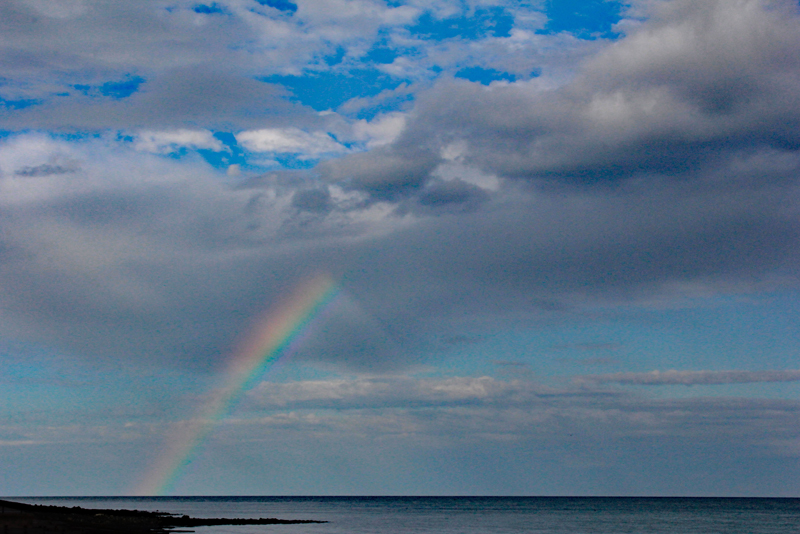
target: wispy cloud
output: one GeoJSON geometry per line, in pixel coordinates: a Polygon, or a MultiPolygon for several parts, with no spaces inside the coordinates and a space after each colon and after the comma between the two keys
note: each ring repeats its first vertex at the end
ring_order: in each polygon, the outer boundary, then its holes
{"type": "Polygon", "coordinates": [[[715,371],[687,371],[671,370],[661,371],[655,370],[650,372],[627,372],[592,375],[586,375],[576,378],[576,382],[609,383],[615,383],[629,385],[710,385],[781,382],[795,382],[800,381],[800,370],[780,370],[758,371],[731,370],[715,371]]]}
{"type": "Polygon", "coordinates": [[[538,393],[553,393],[551,389],[528,382],[498,380],[490,376],[435,379],[416,378],[405,376],[385,376],[282,383],[263,382],[248,395],[249,400],[264,408],[312,406],[318,408],[331,407],[340,408],[353,408],[447,406],[478,404],[514,403],[522,399],[529,400],[538,393]]]}

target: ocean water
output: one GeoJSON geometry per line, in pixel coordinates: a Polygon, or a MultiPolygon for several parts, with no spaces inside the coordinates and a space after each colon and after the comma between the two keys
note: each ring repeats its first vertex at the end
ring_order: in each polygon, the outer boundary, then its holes
{"type": "Polygon", "coordinates": [[[639,498],[617,497],[159,497],[147,498],[125,497],[35,498],[8,498],[29,503],[90,508],[133,509],[187,514],[194,517],[275,517],[283,519],[308,519],[329,521],[323,524],[198,527],[197,534],[520,534],[771,534],[800,533],[800,499],[740,498],[639,498]]]}

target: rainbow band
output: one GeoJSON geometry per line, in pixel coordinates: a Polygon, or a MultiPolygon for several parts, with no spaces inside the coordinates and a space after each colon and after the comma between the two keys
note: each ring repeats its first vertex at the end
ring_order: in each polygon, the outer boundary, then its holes
{"type": "Polygon", "coordinates": [[[293,294],[279,305],[272,308],[256,322],[256,326],[232,358],[226,373],[227,379],[224,386],[214,392],[194,419],[182,424],[180,429],[171,440],[166,452],[160,456],[150,473],[136,491],[136,495],[164,495],[170,492],[185,467],[193,460],[202,444],[218,422],[229,412],[235,403],[263,374],[283,357],[291,353],[292,345],[326,306],[332,302],[338,293],[336,285],[329,276],[319,275],[298,286],[293,294]]]}

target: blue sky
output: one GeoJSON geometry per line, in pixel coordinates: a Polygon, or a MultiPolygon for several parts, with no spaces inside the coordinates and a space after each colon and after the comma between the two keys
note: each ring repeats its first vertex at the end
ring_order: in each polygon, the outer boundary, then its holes
{"type": "Polygon", "coordinates": [[[177,434],[196,424],[227,377],[228,365],[257,318],[279,307],[287,295],[321,272],[334,279],[339,296],[275,365],[262,374],[213,428],[171,490],[175,494],[267,494],[758,495],[799,496],[800,206],[799,4],[789,0],[507,1],[250,0],[114,2],[14,0],[0,5],[0,460],[1,495],[125,495],[134,493],[177,434]]]}

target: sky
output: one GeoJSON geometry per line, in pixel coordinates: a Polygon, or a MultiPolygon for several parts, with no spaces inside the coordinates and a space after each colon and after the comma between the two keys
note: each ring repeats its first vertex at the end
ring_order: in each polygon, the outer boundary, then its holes
{"type": "Polygon", "coordinates": [[[0,495],[687,495],[800,497],[800,8],[796,0],[154,0],[4,0],[0,10],[0,495]]]}

